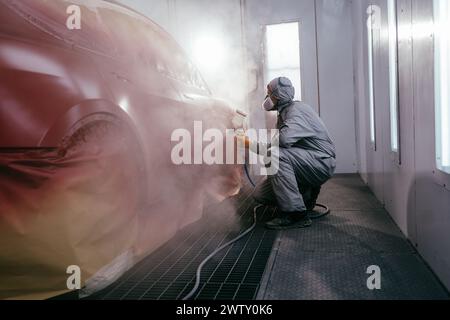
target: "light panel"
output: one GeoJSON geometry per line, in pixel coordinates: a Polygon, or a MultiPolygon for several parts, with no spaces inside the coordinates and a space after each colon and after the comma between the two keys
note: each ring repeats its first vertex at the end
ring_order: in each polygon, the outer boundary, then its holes
{"type": "Polygon", "coordinates": [[[450,96],[449,98],[450,86],[450,1],[446,0],[434,0],[435,30],[435,98],[436,120],[436,156],[438,168],[450,174],[450,96]]]}
{"type": "Polygon", "coordinates": [[[389,32],[389,75],[390,97],[390,115],[391,137],[391,149],[394,153],[399,151],[399,130],[398,107],[398,67],[397,34],[397,17],[396,0],[388,0],[388,16],[389,24],[388,28],[389,32]]]}
{"type": "Polygon", "coordinates": [[[266,54],[265,68],[266,70],[265,79],[267,83],[273,79],[281,76],[288,77],[292,82],[296,90],[295,100],[301,100],[302,96],[301,87],[300,53],[299,22],[294,22],[292,23],[286,23],[270,25],[266,26],[265,42],[266,54]]]}

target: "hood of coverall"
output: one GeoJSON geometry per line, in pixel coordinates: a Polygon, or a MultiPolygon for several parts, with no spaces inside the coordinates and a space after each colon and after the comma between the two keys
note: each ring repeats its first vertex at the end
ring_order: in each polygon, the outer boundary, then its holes
{"type": "Polygon", "coordinates": [[[277,103],[272,111],[279,111],[289,104],[291,104],[294,99],[295,95],[295,89],[291,82],[288,78],[284,77],[279,77],[271,81],[268,85],[272,93],[272,96],[277,99],[277,103]]]}

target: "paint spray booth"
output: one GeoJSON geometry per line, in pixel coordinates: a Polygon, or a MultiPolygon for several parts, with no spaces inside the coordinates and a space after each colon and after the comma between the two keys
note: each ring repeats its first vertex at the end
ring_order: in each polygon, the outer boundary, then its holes
{"type": "MultiPolygon", "coordinates": [[[[0,299],[173,300],[336,300],[449,299],[450,279],[450,2],[441,0],[0,0],[0,299]],[[267,181],[283,181],[285,158],[274,151],[273,139],[289,127],[277,103],[271,80],[282,90],[288,77],[294,103],[309,108],[326,128],[336,149],[331,158],[336,161],[331,179],[324,180],[317,200],[304,214],[313,223],[307,228],[270,229],[267,224],[283,214],[282,192],[275,189],[278,204],[264,205],[255,200],[255,188],[267,181]],[[268,143],[271,149],[262,157],[240,140],[244,136],[268,143]],[[261,106],[271,98],[275,112],[268,112],[261,106]]],[[[300,181],[290,188],[305,197],[300,181]]],[[[285,141],[281,138],[280,154],[284,155],[285,141]]]]}

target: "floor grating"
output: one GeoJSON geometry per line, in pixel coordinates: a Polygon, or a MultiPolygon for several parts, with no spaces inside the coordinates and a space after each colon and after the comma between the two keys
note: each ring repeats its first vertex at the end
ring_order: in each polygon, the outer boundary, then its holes
{"type": "MultiPolygon", "coordinates": [[[[220,210],[220,208],[210,208],[206,211],[203,219],[179,232],[177,236],[133,268],[111,286],[88,298],[96,300],[172,300],[181,299],[190,292],[194,285],[197,268],[204,259],[217,248],[234,238],[253,224],[253,209],[256,205],[248,193],[227,201],[239,204],[236,216],[226,221],[215,222],[214,210],[220,210]]],[[[225,249],[213,258],[203,269],[200,287],[194,299],[199,300],[250,300],[255,298],[277,233],[264,229],[264,223],[274,216],[274,209],[262,208],[259,213],[257,227],[246,237],[237,243],[225,249]]],[[[224,207],[229,207],[229,203],[223,203],[224,207]]]]}

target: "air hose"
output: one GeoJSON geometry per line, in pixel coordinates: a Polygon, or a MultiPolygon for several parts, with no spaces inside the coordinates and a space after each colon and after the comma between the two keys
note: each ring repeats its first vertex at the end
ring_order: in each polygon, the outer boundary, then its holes
{"type": "Polygon", "coordinates": [[[223,245],[217,249],[204,260],[199,266],[196,272],[196,280],[194,288],[181,300],[185,301],[191,299],[195,294],[199,288],[201,279],[201,273],[204,266],[215,256],[221,251],[237,242],[243,238],[255,229],[257,222],[256,214],[257,216],[257,210],[263,207],[263,205],[259,205],[254,208],[254,221],[253,225],[234,239],[223,245]]]}
{"type": "MultiPolygon", "coordinates": [[[[221,251],[239,241],[255,229],[257,224],[257,211],[265,205],[259,205],[254,208],[254,222],[251,227],[246,230],[237,237],[223,245],[217,249],[212,253],[204,260],[202,262],[197,269],[196,274],[196,281],[194,286],[192,290],[182,299],[183,301],[190,300],[196,293],[200,287],[201,277],[202,270],[207,263],[215,256],[221,251]]],[[[309,218],[315,220],[320,219],[330,214],[330,210],[326,205],[316,204],[317,207],[323,208],[326,211],[322,213],[317,213],[309,214],[309,218]]],[[[256,184],[254,183],[250,176],[247,164],[245,164],[244,169],[247,177],[252,186],[256,189],[256,184]]]]}
{"type": "Polygon", "coordinates": [[[253,187],[256,188],[256,184],[253,181],[250,175],[249,171],[248,164],[245,164],[244,166],[244,170],[246,174],[248,180],[253,187]]]}
{"type": "Polygon", "coordinates": [[[320,204],[317,203],[316,206],[317,207],[324,209],[324,211],[323,212],[319,212],[313,211],[308,213],[308,217],[313,220],[317,220],[323,218],[327,216],[331,213],[331,211],[327,206],[320,204]]]}

